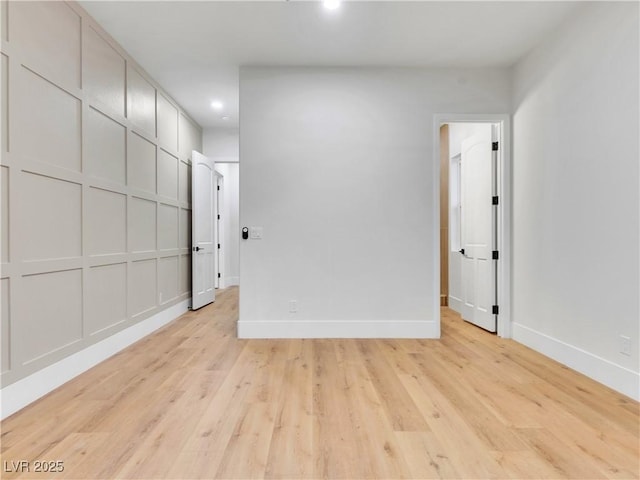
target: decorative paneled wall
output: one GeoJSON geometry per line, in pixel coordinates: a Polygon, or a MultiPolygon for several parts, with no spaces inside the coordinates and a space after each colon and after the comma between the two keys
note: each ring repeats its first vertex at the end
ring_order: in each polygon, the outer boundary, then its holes
{"type": "Polygon", "coordinates": [[[2,156],[0,168],[1,244],[0,350],[3,387],[190,297],[190,158],[192,149],[201,151],[202,129],[75,3],[56,2],[2,2],[1,109],[2,156]]]}

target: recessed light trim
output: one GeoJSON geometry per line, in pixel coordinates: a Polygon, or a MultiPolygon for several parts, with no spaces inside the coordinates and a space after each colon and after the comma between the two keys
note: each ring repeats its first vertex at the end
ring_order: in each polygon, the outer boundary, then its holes
{"type": "Polygon", "coordinates": [[[229,116],[222,116],[221,119],[225,121],[229,120],[229,116]]]}
{"type": "Polygon", "coordinates": [[[328,10],[337,10],[341,5],[341,0],[324,0],[323,2],[323,6],[328,10]]]}
{"type": "Polygon", "coordinates": [[[219,100],[215,100],[211,102],[211,107],[214,109],[219,111],[223,109],[224,108],[224,104],[220,101],[219,100]]]}

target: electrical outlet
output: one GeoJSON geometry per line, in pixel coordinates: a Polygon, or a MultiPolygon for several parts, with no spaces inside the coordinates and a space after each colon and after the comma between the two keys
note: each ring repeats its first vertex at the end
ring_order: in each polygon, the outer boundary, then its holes
{"type": "Polygon", "coordinates": [[[620,353],[629,356],[631,355],[631,338],[623,335],[620,335],[620,353]]]}
{"type": "Polygon", "coordinates": [[[296,300],[290,300],[289,303],[289,312],[292,313],[296,313],[298,310],[298,305],[296,300]]]}

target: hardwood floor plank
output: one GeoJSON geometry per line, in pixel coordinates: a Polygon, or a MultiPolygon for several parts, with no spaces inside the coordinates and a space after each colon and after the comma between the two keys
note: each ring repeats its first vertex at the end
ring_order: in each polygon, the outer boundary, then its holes
{"type": "Polygon", "coordinates": [[[2,472],[2,478],[147,479],[214,479],[219,478],[317,480],[468,478],[559,479],[639,479],[640,405],[635,402],[515,342],[501,339],[464,322],[451,310],[442,308],[442,340],[378,339],[237,340],[236,335],[238,288],[219,291],[215,304],[188,313],[0,423],[1,461],[64,460],[65,471],[54,475],[9,471],[2,472]]]}

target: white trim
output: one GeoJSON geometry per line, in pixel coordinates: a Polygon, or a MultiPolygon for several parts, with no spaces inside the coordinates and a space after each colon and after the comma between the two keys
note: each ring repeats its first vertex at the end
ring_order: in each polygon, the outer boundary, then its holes
{"type": "Polygon", "coordinates": [[[542,354],[551,358],[635,400],[640,402],[640,374],[574,346],[515,322],[512,327],[513,340],[523,344],[542,354]]]}
{"type": "Polygon", "coordinates": [[[353,321],[349,320],[339,321],[335,320],[299,321],[238,321],[238,337],[245,339],[254,338],[258,339],[291,338],[419,338],[432,339],[440,337],[439,322],[434,320],[430,321],[353,321]]]}
{"type": "Polygon", "coordinates": [[[448,302],[448,307],[453,310],[459,314],[461,314],[462,310],[462,300],[456,297],[449,295],[448,302]]]}
{"type": "MultiPolygon", "coordinates": [[[[500,253],[500,260],[498,264],[498,302],[500,309],[497,325],[497,333],[500,337],[511,338],[511,219],[511,207],[512,203],[511,188],[511,133],[510,116],[505,114],[435,114],[433,126],[434,149],[433,154],[434,159],[440,159],[440,125],[447,123],[500,123],[500,139],[498,175],[498,192],[500,199],[498,226],[498,246],[500,253]]],[[[440,247],[439,243],[440,229],[440,184],[438,179],[436,183],[433,210],[434,218],[438,219],[437,227],[434,232],[435,256],[434,263],[437,267],[434,272],[437,289],[435,299],[440,297],[440,247]]],[[[434,162],[434,178],[440,179],[440,160],[434,162]]],[[[435,318],[439,318],[439,311],[435,318]]]]}
{"type": "Polygon", "coordinates": [[[187,311],[189,306],[189,300],[185,300],[159,313],[63,359],[5,387],[0,390],[0,418],[4,419],[96,365],[112,356],[134,343],[169,323],[187,311]]]}

